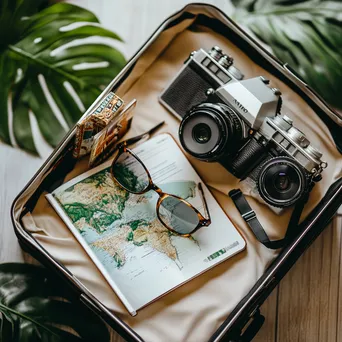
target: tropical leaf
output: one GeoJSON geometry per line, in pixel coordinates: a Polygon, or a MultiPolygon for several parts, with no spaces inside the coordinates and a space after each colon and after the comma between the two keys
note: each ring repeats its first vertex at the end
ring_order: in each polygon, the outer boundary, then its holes
{"type": "Polygon", "coordinates": [[[44,269],[33,265],[9,263],[0,265],[0,342],[56,342],[99,341],[104,342],[109,341],[109,333],[105,324],[95,315],[78,303],[72,303],[61,282],[50,274],[44,269]],[[70,329],[66,332],[65,327],[70,329]],[[71,327],[73,332],[69,332],[71,327]]]}
{"type": "Polygon", "coordinates": [[[302,78],[335,107],[342,109],[342,99],[341,95],[342,81],[342,1],[326,1],[312,0],[308,1],[278,0],[232,0],[237,8],[234,17],[237,22],[251,30],[258,38],[271,47],[275,55],[281,60],[290,64],[302,78]]]}
{"type": "Polygon", "coordinates": [[[52,147],[56,145],[103,89],[121,69],[125,63],[123,55],[107,41],[121,40],[116,34],[100,26],[98,20],[94,14],[82,8],[66,3],[58,3],[39,12],[36,10],[46,1],[38,0],[1,0],[0,11],[0,78],[1,85],[0,92],[0,139],[9,144],[16,145],[37,154],[31,126],[32,122],[36,120],[43,137],[52,147]]]}

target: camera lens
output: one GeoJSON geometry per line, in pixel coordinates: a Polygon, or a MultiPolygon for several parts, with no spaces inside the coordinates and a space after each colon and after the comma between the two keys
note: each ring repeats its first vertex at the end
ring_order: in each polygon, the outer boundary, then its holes
{"type": "Polygon", "coordinates": [[[192,134],[193,139],[199,143],[201,144],[205,144],[206,143],[210,140],[211,136],[211,130],[209,126],[207,124],[203,123],[199,123],[193,127],[192,134]]]}
{"type": "Polygon", "coordinates": [[[180,125],[179,132],[179,137],[183,148],[189,153],[200,160],[211,161],[215,161],[224,155],[227,155],[236,150],[242,140],[242,123],[235,112],[227,105],[219,103],[202,103],[189,111],[184,117],[180,125]]]}
{"type": "Polygon", "coordinates": [[[276,207],[287,207],[292,205],[299,199],[300,199],[307,187],[307,180],[305,171],[300,164],[293,159],[286,157],[277,157],[269,160],[264,164],[261,167],[257,183],[259,193],[263,200],[269,204],[276,207]]]}

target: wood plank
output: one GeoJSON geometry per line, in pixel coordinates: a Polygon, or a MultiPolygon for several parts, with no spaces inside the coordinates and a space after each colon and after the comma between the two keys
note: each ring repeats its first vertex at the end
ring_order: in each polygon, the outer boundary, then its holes
{"type": "Polygon", "coordinates": [[[320,287],[320,299],[319,318],[320,322],[319,337],[319,341],[334,341],[338,340],[337,329],[338,320],[337,319],[337,314],[339,307],[337,298],[339,297],[339,269],[341,257],[341,225],[338,227],[338,221],[336,218],[331,225],[327,227],[328,233],[323,235],[323,243],[322,270],[321,275],[317,275],[317,280],[321,278],[320,287]]]}
{"type": "Polygon", "coordinates": [[[265,317],[265,322],[253,341],[254,342],[274,342],[276,338],[277,316],[277,312],[278,290],[278,286],[272,293],[262,306],[261,308],[261,312],[265,317]]]}
{"type": "Polygon", "coordinates": [[[336,333],[337,329],[337,300],[339,291],[338,284],[339,265],[341,256],[340,249],[341,240],[340,227],[331,224],[304,254],[282,281],[279,287],[279,295],[277,329],[277,342],[284,342],[292,341],[329,342],[337,341],[338,337],[336,333]]]}
{"type": "Polygon", "coordinates": [[[1,219],[0,234],[0,263],[19,261],[23,261],[22,253],[15,235],[10,215],[10,210],[12,202],[17,195],[23,188],[28,181],[37,170],[43,161],[43,159],[38,158],[24,152],[1,143],[0,144],[0,182],[1,186],[0,197],[0,215],[1,219]]]}

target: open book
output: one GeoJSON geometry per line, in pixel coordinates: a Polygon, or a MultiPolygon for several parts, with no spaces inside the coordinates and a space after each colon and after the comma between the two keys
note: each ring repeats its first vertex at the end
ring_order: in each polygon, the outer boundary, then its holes
{"type": "MultiPolygon", "coordinates": [[[[202,183],[212,222],[210,226],[201,228],[190,238],[175,236],[160,223],[156,215],[156,202],[159,196],[152,191],[142,195],[129,194],[113,182],[110,172],[111,160],[62,185],[46,197],[86,251],[128,310],[133,315],[140,309],[163,295],[239,252],[245,248],[245,242],[205,185],[202,183]]],[[[203,214],[203,204],[197,187],[201,180],[170,134],[161,134],[132,149],[142,160],[150,172],[154,182],[165,192],[179,196],[187,200],[203,214]]]]}

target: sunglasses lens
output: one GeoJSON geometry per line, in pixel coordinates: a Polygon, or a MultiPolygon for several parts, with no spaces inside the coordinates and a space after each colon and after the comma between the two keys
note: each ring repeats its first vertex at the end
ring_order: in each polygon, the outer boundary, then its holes
{"type": "Polygon", "coordinates": [[[170,228],[180,234],[190,234],[197,227],[199,223],[199,219],[197,213],[190,207],[183,202],[178,199],[170,196],[163,199],[159,208],[159,216],[163,223],[170,228]]]}
{"type": "Polygon", "coordinates": [[[126,189],[130,192],[138,193],[144,191],[149,185],[149,178],[147,173],[145,169],[141,163],[128,152],[123,152],[119,157],[112,166],[112,173],[117,182],[126,189]]]}

